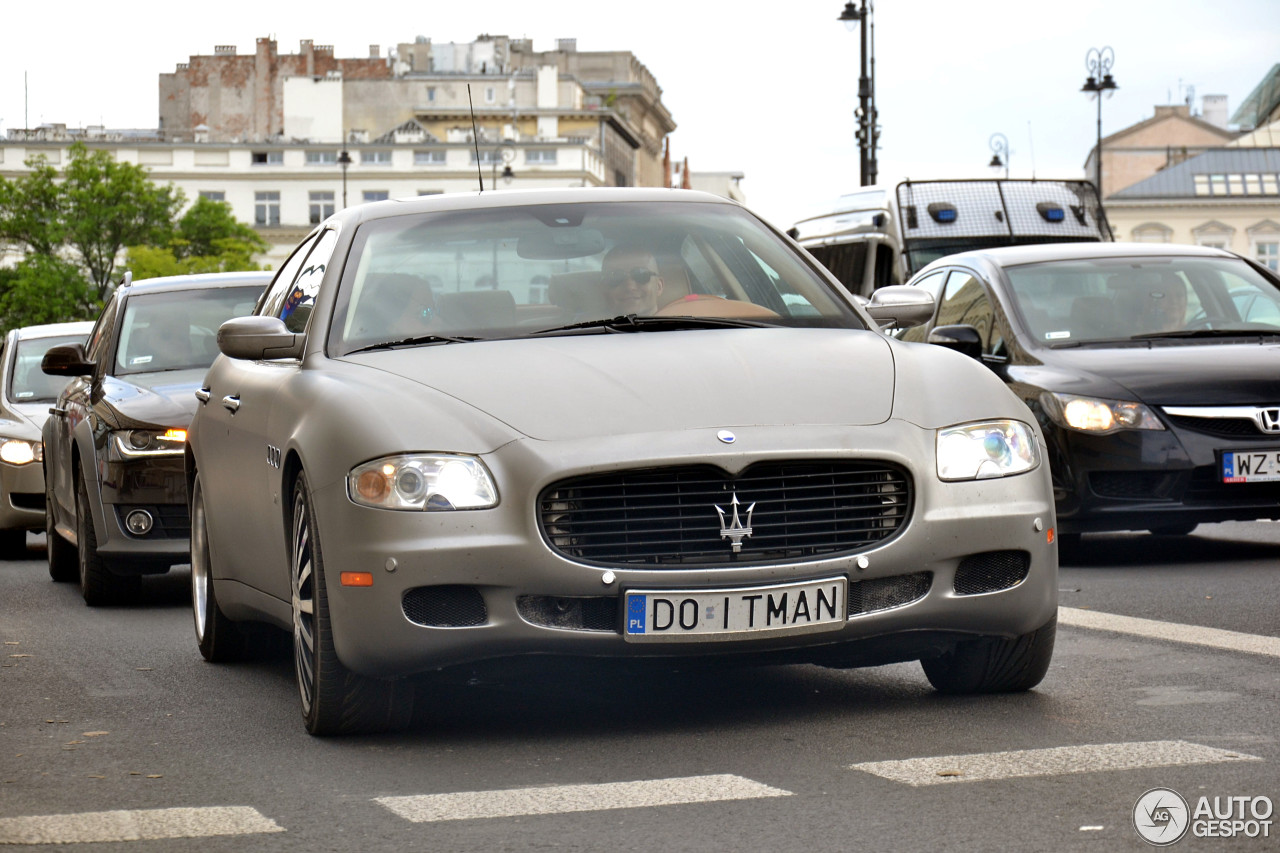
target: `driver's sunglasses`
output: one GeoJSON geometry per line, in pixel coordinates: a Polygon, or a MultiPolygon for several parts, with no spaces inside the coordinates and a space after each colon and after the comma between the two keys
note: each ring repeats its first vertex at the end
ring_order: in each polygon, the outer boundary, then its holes
{"type": "Polygon", "coordinates": [[[629,279],[641,286],[647,285],[651,279],[658,275],[654,271],[644,268],[634,268],[628,272],[614,271],[603,274],[603,280],[606,285],[612,288],[620,287],[629,279]]]}

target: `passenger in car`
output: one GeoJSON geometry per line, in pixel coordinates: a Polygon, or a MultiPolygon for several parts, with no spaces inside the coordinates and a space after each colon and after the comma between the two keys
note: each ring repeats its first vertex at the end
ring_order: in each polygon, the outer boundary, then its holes
{"type": "Polygon", "coordinates": [[[654,254],[641,246],[619,245],[610,250],[602,260],[602,279],[606,288],[608,301],[613,311],[620,315],[631,314],[646,316],[655,314],[658,309],[658,299],[663,290],[663,283],[654,254]]]}
{"type": "Polygon", "coordinates": [[[1188,299],[1186,285],[1174,275],[1165,275],[1155,281],[1129,285],[1119,291],[1116,300],[1116,312],[1132,334],[1149,334],[1180,330],[1185,326],[1188,299]]]}

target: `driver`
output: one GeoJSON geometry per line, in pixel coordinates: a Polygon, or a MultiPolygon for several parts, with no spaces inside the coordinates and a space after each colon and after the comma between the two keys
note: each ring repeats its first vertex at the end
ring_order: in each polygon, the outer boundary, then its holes
{"type": "Polygon", "coordinates": [[[654,255],[647,249],[637,246],[619,245],[610,250],[602,260],[602,279],[606,287],[606,296],[613,311],[620,315],[633,314],[640,316],[650,316],[658,311],[658,298],[663,290],[663,284],[654,255]]]}

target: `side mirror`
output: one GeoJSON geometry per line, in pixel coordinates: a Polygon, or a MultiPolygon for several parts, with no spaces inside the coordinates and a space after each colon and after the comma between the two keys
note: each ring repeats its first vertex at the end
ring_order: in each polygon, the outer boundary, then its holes
{"type": "Polygon", "coordinates": [[[920,325],[929,321],[933,314],[935,302],[931,293],[919,287],[903,285],[890,285],[875,290],[865,307],[870,316],[883,327],[907,328],[920,325]]]}
{"type": "Polygon", "coordinates": [[[297,358],[301,356],[304,337],[289,331],[280,318],[261,316],[248,316],[230,319],[221,325],[217,333],[217,343],[220,351],[231,358],[250,360],[265,360],[283,358],[297,358]]]}
{"type": "Polygon", "coordinates": [[[42,359],[41,368],[44,373],[56,376],[71,377],[91,375],[95,367],[95,363],[88,360],[82,344],[77,343],[56,346],[48,349],[42,359]]]}
{"type": "Polygon", "coordinates": [[[972,358],[980,360],[982,356],[982,341],[980,333],[974,326],[963,324],[938,326],[931,330],[927,339],[928,343],[943,346],[957,351],[972,358]]]}

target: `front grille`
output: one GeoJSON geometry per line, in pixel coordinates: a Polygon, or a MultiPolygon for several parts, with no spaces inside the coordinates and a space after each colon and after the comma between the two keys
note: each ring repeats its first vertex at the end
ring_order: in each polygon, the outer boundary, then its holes
{"type": "Polygon", "coordinates": [[[185,504],[164,504],[162,505],[114,505],[121,529],[131,538],[148,540],[153,539],[183,539],[191,537],[189,510],[185,504]],[[124,521],[131,512],[138,509],[147,511],[153,519],[153,527],[146,535],[138,536],[128,531],[124,521]]]}
{"type": "Polygon", "coordinates": [[[1176,479],[1176,475],[1155,471],[1094,471],[1089,473],[1090,488],[1098,496],[1108,498],[1134,500],[1166,500],[1171,497],[1170,492],[1176,479]]]}
{"type": "Polygon", "coordinates": [[[1193,469],[1183,499],[1185,505],[1238,506],[1270,506],[1280,503],[1280,482],[1248,483],[1222,483],[1220,468],[1213,466],[1202,466],[1193,469]]]}
{"type": "Polygon", "coordinates": [[[601,564],[710,565],[799,560],[850,552],[882,542],[903,528],[911,507],[910,483],[905,471],[877,461],[757,463],[735,478],[712,466],[620,471],[559,482],[545,490],[539,500],[539,518],[543,535],[554,550],[571,559],[601,564]],[[722,529],[744,531],[722,537],[722,529]],[[740,551],[735,554],[732,540],[738,539],[740,551]]]}
{"type": "Polygon", "coordinates": [[[589,597],[573,598],[526,595],[517,598],[517,610],[522,619],[532,624],[547,627],[575,630],[618,632],[618,597],[589,597]]]}
{"type": "Polygon", "coordinates": [[[1175,426],[1209,435],[1230,438],[1244,438],[1265,439],[1269,437],[1275,441],[1274,437],[1260,431],[1255,421],[1250,418],[1223,418],[1193,417],[1182,415],[1167,415],[1175,426]]]}
{"type": "Polygon", "coordinates": [[[1027,577],[1030,564],[1030,556],[1028,552],[1017,550],[987,552],[971,555],[963,559],[957,568],[953,583],[954,591],[959,595],[972,595],[1004,590],[1015,586],[1027,577]]]}
{"type": "Polygon", "coordinates": [[[932,572],[920,572],[907,575],[850,582],[848,590],[848,617],[884,610],[905,605],[921,598],[928,593],[932,580],[932,572]]]}
{"type": "Polygon", "coordinates": [[[402,599],[402,609],[408,619],[417,624],[430,627],[467,627],[483,625],[487,622],[487,609],[482,596],[475,587],[455,585],[439,585],[413,588],[405,592],[402,599]]]}

